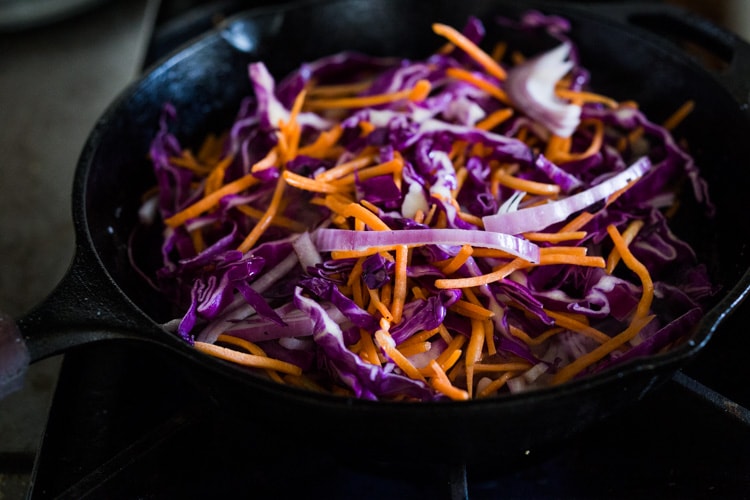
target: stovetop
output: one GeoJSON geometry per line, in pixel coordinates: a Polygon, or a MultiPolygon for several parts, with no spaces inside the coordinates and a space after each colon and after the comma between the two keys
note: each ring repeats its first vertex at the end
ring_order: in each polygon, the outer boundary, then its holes
{"type": "MultiPolygon", "coordinates": [[[[132,343],[87,346],[65,356],[41,448],[36,460],[29,498],[147,498],[151,499],[247,497],[252,498],[375,498],[408,499],[561,498],[684,498],[689,497],[744,498],[750,494],[750,401],[744,355],[750,347],[750,337],[744,325],[750,316],[750,305],[745,304],[720,330],[699,357],[670,383],[626,410],[592,426],[564,445],[547,449],[533,449],[513,463],[427,467],[417,463],[407,467],[358,460],[356,456],[332,456],[321,449],[308,449],[222,411],[183,379],[167,354],[132,343]]],[[[217,19],[237,10],[248,3],[163,2],[145,64],[152,62],[185,39],[209,27],[217,19]]]]}

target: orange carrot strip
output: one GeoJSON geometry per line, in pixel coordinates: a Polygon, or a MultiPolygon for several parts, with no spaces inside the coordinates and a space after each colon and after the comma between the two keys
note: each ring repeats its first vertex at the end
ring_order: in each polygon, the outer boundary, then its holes
{"type": "Polygon", "coordinates": [[[255,173],[261,171],[271,168],[277,165],[278,159],[278,152],[277,147],[274,147],[260,160],[254,164],[251,168],[251,172],[255,173]]]}
{"type": "Polygon", "coordinates": [[[504,91],[492,83],[478,76],[467,70],[460,68],[452,67],[445,70],[446,76],[460,80],[470,84],[484,91],[491,96],[494,97],[504,104],[509,104],[509,99],[504,91]]]}
{"type": "Polygon", "coordinates": [[[506,264],[496,271],[483,275],[467,278],[443,279],[439,279],[435,281],[435,286],[442,289],[455,288],[467,288],[484,285],[503,279],[516,270],[526,267],[529,264],[521,258],[517,258],[506,264]]]}
{"type": "Polygon", "coordinates": [[[208,195],[217,190],[220,189],[223,184],[226,170],[231,164],[234,158],[231,155],[224,158],[215,165],[206,180],[204,191],[204,196],[208,195]]]}
{"type": "Polygon", "coordinates": [[[377,344],[394,362],[407,376],[413,379],[425,381],[424,377],[418,369],[404,356],[395,348],[395,343],[389,333],[382,329],[378,329],[375,334],[375,341],[377,344]]]}
{"type": "Polygon", "coordinates": [[[527,362],[516,362],[514,363],[476,363],[474,366],[474,372],[491,371],[524,371],[529,369],[533,366],[527,362]]]}
{"type": "Polygon", "coordinates": [[[494,312],[491,311],[483,307],[464,300],[458,300],[449,308],[453,311],[460,315],[474,319],[483,320],[494,317],[494,312]]]}
{"type": "Polygon", "coordinates": [[[205,242],[202,230],[199,228],[189,232],[196,254],[202,252],[206,247],[205,242]]]}
{"type": "Polygon", "coordinates": [[[454,352],[460,350],[465,343],[467,339],[464,335],[457,335],[449,341],[448,345],[445,349],[436,359],[439,364],[444,365],[448,359],[450,359],[454,352]]]}
{"type": "Polygon", "coordinates": [[[634,338],[655,316],[651,315],[637,318],[622,332],[596,348],[590,352],[578,358],[558,371],[552,378],[552,384],[555,385],[568,381],[583,370],[592,365],[634,338]]]}
{"type": "MultiPolygon", "coordinates": [[[[231,344],[243,348],[251,354],[264,357],[268,357],[265,351],[254,343],[248,341],[231,335],[221,334],[217,339],[218,341],[231,344]]],[[[284,384],[283,380],[275,370],[267,369],[266,372],[273,380],[284,384]]]]}
{"type": "Polygon", "coordinates": [[[374,365],[380,366],[381,362],[379,357],[375,346],[370,333],[363,329],[360,329],[360,341],[362,342],[363,350],[366,353],[368,362],[374,365]]]}
{"type": "Polygon", "coordinates": [[[549,329],[538,336],[533,338],[529,336],[526,332],[516,327],[511,325],[509,329],[510,333],[521,340],[528,345],[535,346],[540,345],[549,338],[566,330],[565,328],[559,327],[549,329]]]}
{"type": "Polygon", "coordinates": [[[420,101],[425,99],[431,90],[431,85],[429,81],[425,80],[418,80],[412,88],[385,94],[357,97],[346,97],[326,99],[320,99],[308,100],[304,107],[309,110],[323,110],[343,108],[358,108],[376,106],[403,100],[420,101]]]}
{"type": "Polygon", "coordinates": [[[693,110],[695,106],[695,102],[692,100],[688,100],[679,108],[666,120],[663,123],[663,128],[671,131],[679,125],[693,110]]]}
{"type": "Polygon", "coordinates": [[[428,368],[432,376],[430,383],[435,390],[454,400],[462,401],[470,399],[470,394],[466,391],[458,388],[453,385],[441,366],[434,360],[431,360],[428,368]]]}
{"type": "Polygon", "coordinates": [[[282,176],[277,182],[272,198],[266,211],[240,245],[237,250],[244,253],[250,250],[257,242],[270,225],[272,220],[277,214],[282,197],[285,190],[286,183],[282,176]]]}
{"type": "Polygon", "coordinates": [[[579,321],[564,313],[547,310],[545,308],[545,313],[553,319],[557,325],[595,340],[601,344],[606,342],[611,339],[609,336],[599,330],[579,321]]]}
{"type": "Polygon", "coordinates": [[[404,245],[397,245],[395,253],[396,257],[394,269],[394,281],[393,298],[390,310],[396,323],[401,321],[407,293],[407,269],[408,247],[404,245]]]}
{"type": "Polygon", "coordinates": [[[342,163],[316,175],[314,180],[328,182],[347,175],[371,164],[375,157],[371,155],[367,155],[342,163]]]}
{"type": "Polygon", "coordinates": [[[421,342],[419,343],[414,343],[406,345],[402,344],[396,347],[403,355],[408,357],[426,352],[430,349],[432,343],[428,342],[421,342]]]}
{"type": "Polygon", "coordinates": [[[586,231],[570,231],[568,232],[545,233],[539,232],[528,232],[523,234],[523,237],[529,241],[557,243],[563,241],[580,240],[586,237],[587,233],[586,231]]]}
{"type": "Polygon", "coordinates": [[[564,254],[567,255],[571,255],[583,257],[587,255],[588,249],[587,247],[571,246],[553,246],[549,247],[544,247],[540,248],[540,256],[550,257],[552,255],[556,254],[560,255],[564,254]]]}
{"type": "Polygon", "coordinates": [[[447,25],[435,22],[432,26],[434,32],[438,35],[442,36],[465,52],[491,75],[501,80],[506,79],[506,71],[489,55],[458,31],[447,25]]]}
{"type": "Polygon", "coordinates": [[[450,344],[453,340],[454,339],[443,324],[441,324],[438,328],[438,332],[443,340],[450,344]]]}
{"type": "MultiPolygon", "coordinates": [[[[629,246],[640,230],[644,226],[644,221],[639,219],[632,221],[621,235],[624,242],[629,246]]],[[[615,246],[610,253],[607,259],[606,271],[610,274],[612,273],[619,262],[621,257],[617,248],[615,246]]]]}
{"type": "Polygon", "coordinates": [[[471,319],[472,329],[468,345],[466,350],[465,361],[467,384],[467,388],[470,398],[473,391],[473,377],[475,364],[481,359],[483,350],[485,337],[483,325],[481,321],[475,319],[471,319]]]}
{"type": "Polygon", "coordinates": [[[194,344],[196,349],[212,356],[246,366],[257,368],[276,370],[277,371],[294,375],[301,375],[302,371],[300,367],[289,363],[272,358],[250,354],[243,353],[232,349],[226,348],[213,344],[196,341],[194,344]]]}
{"type": "Polygon", "coordinates": [[[437,334],[438,330],[436,327],[435,329],[422,331],[422,332],[413,335],[399,344],[398,347],[401,348],[401,347],[413,344],[421,343],[426,341],[433,337],[437,334]]]}
{"type": "Polygon", "coordinates": [[[403,160],[399,158],[395,158],[386,162],[366,168],[362,168],[355,173],[348,174],[335,180],[334,182],[342,184],[354,184],[357,179],[364,180],[383,175],[392,174],[399,172],[403,169],[403,160]]]}
{"type": "Polygon", "coordinates": [[[507,50],[507,42],[501,41],[496,43],[494,47],[492,52],[491,57],[498,62],[502,60],[507,50]]]}
{"type": "Polygon", "coordinates": [[[248,174],[226,185],[221,188],[165,220],[165,224],[173,228],[179,226],[188,220],[194,218],[216,206],[224,196],[236,194],[258,183],[260,181],[251,174],[248,174]]]}
{"type": "Polygon", "coordinates": [[[372,307],[382,314],[380,315],[391,323],[394,319],[390,310],[384,305],[380,299],[377,289],[368,289],[367,290],[369,294],[372,307]]]}
{"type": "Polygon", "coordinates": [[[619,107],[619,103],[615,100],[606,96],[590,92],[573,90],[566,88],[557,88],[556,91],[557,96],[574,101],[579,104],[586,102],[593,103],[600,103],[605,105],[608,107],[615,109],[619,107]]]}
{"type": "Polygon", "coordinates": [[[481,398],[490,396],[495,393],[504,386],[508,379],[510,379],[516,372],[506,372],[501,376],[493,381],[481,390],[477,396],[481,398]]]}
{"type": "Polygon", "coordinates": [[[495,111],[488,115],[483,119],[476,123],[475,127],[479,129],[490,131],[508,119],[513,115],[514,111],[512,108],[503,108],[495,111]]]}
{"type": "Polygon", "coordinates": [[[496,349],[494,335],[495,331],[494,328],[494,324],[491,319],[488,319],[483,322],[484,331],[485,335],[485,343],[487,347],[488,355],[492,356],[496,354],[496,349]]]}
{"type": "Polygon", "coordinates": [[[300,155],[308,156],[317,158],[325,156],[325,152],[329,151],[332,147],[340,138],[343,132],[343,128],[337,124],[334,127],[327,131],[321,132],[313,143],[300,148],[297,153],[300,155]]]}
{"type": "Polygon", "coordinates": [[[642,283],[642,296],[636,309],[635,318],[641,318],[647,315],[650,309],[654,294],[654,285],[648,269],[633,255],[617,229],[614,225],[608,225],[607,230],[625,265],[639,277],[642,283]]]}
{"type": "Polygon", "coordinates": [[[560,186],[556,184],[543,183],[519,178],[511,175],[502,170],[497,170],[497,180],[500,184],[515,190],[523,191],[527,193],[546,196],[552,196],[557,195],[560,191],[560,186]]]}
{"type": "Polygon", "coordinates": [[[282,177],[286,182],[288,184],[299,189],[312,192],[330,194],[351,191],[351,188],[347,186],[336,185],[315,180],[287,170],[283,172],[282,177]]]}
{"type": "Polygon", "coordinates": [[[181,156],[171,157],[169,159],[170,164],[190,170],[199,175],[206,175],[211,171],[211,167],[202,163],[202,162],[195,158],[190,151],[186,149],[183,151],[181,156]]]}
{"type": "Polygon", "coordinates": [[[460,267],[464,265],[468,259],[472,256],[473,248],[467,244],[462,246],[458,253],[451,259],[448,262],[445,266],[441,269],[444,274],[449,275],[457,271],[460,267]]]}
{"type": "MultiPolygon", "coordinates": [[[[283,227],[295,232],[303,232],[306,230],[306,226],[296,221],[281,215],[277,215],[271,220],[271,224],[279,227],[283,227]]],[[[239,205],[234,208],[251,218],[258,219],[262,218],[264,212],[262,211],[246,205],[239,205]]]]}
{"type": "Polygon", "coordinates": [[[599,152],[603,143],[604,137],[604,125],[601,121],[597,120],[592,122],[595,128],[594,134],[592,141],[587,149],[580,153],[560,153],[554,156],[554,160],[566,162],[571,161],[576,161],[588,158],[599,152]]]}

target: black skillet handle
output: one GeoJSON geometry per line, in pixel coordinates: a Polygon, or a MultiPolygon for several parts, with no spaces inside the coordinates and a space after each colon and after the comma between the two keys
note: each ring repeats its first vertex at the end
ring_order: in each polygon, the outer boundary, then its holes
{"type": "Polygon", "coordinates": [[[99,262],[88,249],[79,246],[70,268],[58,285],[46,299],[16,323],[8,316],[0,313],[0,398],[19,388],[22,384],[24,374],[29,364],[81,345],[104,340],[124,339],[155,342],[161,337],[159,328],[144,316],[125,296],[109,278],[99,262]]]}
{"type": "Polygon", "coordinates": [[[587,3],[582,9],[641,31],[643,35],[659,42],[670,43],[705,67],[732,95],[744,111],[750,111],[750,44],[735,34],[725,30],[706,18],[677,6],[656,2],[617,3],[608,2],[600,4],[587,3]]]}

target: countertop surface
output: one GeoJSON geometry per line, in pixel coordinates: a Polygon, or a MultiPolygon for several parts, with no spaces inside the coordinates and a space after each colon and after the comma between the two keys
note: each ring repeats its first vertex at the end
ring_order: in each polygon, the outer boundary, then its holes
{"type": "MultiPolygon", "coordinates": [[[[64,275],[73,256],[74,240],[70,203],[73,175],[77,160],[90,130],[108,105],[137,74],[150,32],[150,20],[156,2],[145,0],[120,0],[97,3],[88,10],[54,23],[12,32],[0,32],[0,173],[0,310],[18,318],[44,299],[64,275]]],[[[9,473],[0,468],[0,499],[14,498],[23,494],[34,455],[43,429],[60,359],[56,357],[32,365],[23,389],[0,402],[0,462],[14,464],[24,470],[9,473]]]]}

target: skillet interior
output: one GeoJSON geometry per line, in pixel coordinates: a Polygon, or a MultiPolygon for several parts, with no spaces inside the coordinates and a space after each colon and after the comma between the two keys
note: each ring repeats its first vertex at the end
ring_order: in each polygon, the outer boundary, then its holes
{"type": "MultiPolygon", "coordinates": [[[[178,110],[177,134],[184,145],[197,144],[207,132],[224,130],[231,122],[240,99],[251,92],[246,70],[249,61],[264,60],[278,79],[304,61],[343,50],[358,50],[372,54],[423,57],[442,43],[429,29],[432,22],[441,21],[460,27],[471,13],[484,20],[491,38],[499,36],[492,21],[496,13],[513,17],[526,8],[499,1],[434,2],[423,0],[389,0],[377,2],[362,0],[304,4],[295,8],[262,10],[237,17],[224,33],[211,33],[154,67],[107,111],[88,141],[77,175],[73,208],[81,242],[91,246],[108,275],[138,309],[158,323],[172,318],[171,306],[131,270],[127,252],[141,194],[154,183],[146,155],[164,102],[172,102],[178,110]],[[231,47],[224,38],[249,44],[247,53],[231,47]]],[[[178,340],[165,332],[162,340],[198,362],[184,365],[225,407],[299,429],[300,409],[322,437],[334,432],[344,440],[361,438],[361,428],[371,428],[373,440],[398,435],[399,442],[413,446],[417,456],[437,458],[436,450],[450,450],[452,457],[472,458],[482,454],[515,453],[540,444],[566,438],[588,424],[641,397],[645,391],[661,383],[710,336],[731,299],[726,299],[698,326],[692,343],[665,356],[635,364],[557,389],[500,399],[457,404],[423,405],[383,404],[316,396],[266,383],[237,369],[185,349],[178,340]],[[417,434],[427,419],[438,427],[452,428],[451,436],[431,441],[417,434]]],[[[742,216],[746,203],[740,195],[749,184],[743,142],[750,134],[748,115],[711,74],[664,42],[641,38],[626,25],[545,3],[541,10],[561,13],[573,21],[573,39],[578,43],[584,65],[592,72],[593,87],[618,99],[636,99],[654,121],[661,121],[688,98],[696,101],[696,110],[676,133],[685,139],[709,183],[718,216],[710,223],[688,201],[676,221],[676,232],[696,248],[702,261],[709,265],[713,279],[735,298],[746,288],[748,220],[742,216]]],[[[525,48],[542,49],[538,41],[516,39],[525,48]]],[[[154,258],[153,252],[137,258],[154,258]]]]}

